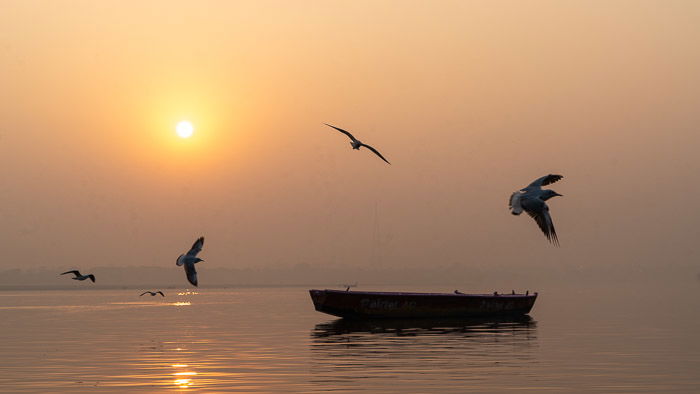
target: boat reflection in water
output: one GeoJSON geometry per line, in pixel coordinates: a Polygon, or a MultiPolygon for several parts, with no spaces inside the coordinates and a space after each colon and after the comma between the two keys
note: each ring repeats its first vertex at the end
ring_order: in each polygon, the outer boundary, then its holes
{"type": "Polygon", "coordinates": [[[537,324],[529,315],[515,317],[455,319],[340,319],[316,325],[311,332],[311,353],[312,383],[320,388],[330,386],[340,389],[354,390],[369,387],[380,391],[401,388],[411,391],[461,390],[466,386],[476,391],[487,379],[513,379],[524,370],[524,366],[536,359],[537,343],[537,324]]]}
{"type": "Polygon", "coordinates": [[[520,316],[488,318],[444,318],[422,319],[337,319],[330,322],[317,324],[312,335],[317,338],[328,337],[336,335],[359,333],[395,333],[400,336],[410,333],[414,335],[426,335],[468,333],[526,333],[534,329],[537,324],[529,315],[520,316]]]}
{"type": "Polygon", "coordinates": [[[537,323],[528,315],[494,318],[438,318],[404,319],[349,319],[343,318],[316,325],[312,333],[313,338],[333,337],[340,335],[363,333],[381,334],[410,335],[416,336],[423,335],[436,335],[453,334],[466,337],[474,336],[503,335],[526,335],[533,334],[537,323]]]}

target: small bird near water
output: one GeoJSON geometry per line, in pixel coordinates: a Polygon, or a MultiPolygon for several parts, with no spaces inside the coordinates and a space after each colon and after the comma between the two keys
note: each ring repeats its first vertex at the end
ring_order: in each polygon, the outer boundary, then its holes
{"type": "Polygon", "coordinates": [[[353,287],[357,287],[358,285],[358,283],[356,282],[353,284],[342,284],[339,286],[346,287],[346,290],[344,291],[348,291],[353,287]]]}
{"type": "Polygon", "coordinates": [[[151,294],[149,295],[154,296],[158,294],[159,294],[164,297],[165,296],[163,292],[161,291],[151,292],[153,291],[146,291],[139,296],[142,296],[146,294],[151,294]]]}
{"type": "Polygon", "coordinates": [[[89,279],[94,283],[95,281],[95,277],[93,274],[83,275],[77,270],[73,270],[62,273],[61,275],[70,274],[74,274],[74,277],[70,279],[82,281],[89,279]]]}
{"type": "Polygon", "coordinates": [[[550,189],[542,189],[542,187],[556,182],[564,177],[561,175],[550,174],[537,179],[524,188],[517,191],[512,194],[509,201],[509,207],[513,215],[519,215],[524,211],[534,219],[548,240],[556,246],[559,246],[558,238],[550,215],[548,205],[544,202],[551,198],[562,195],[550,189]]]}
{"type": "Polygon", "coordinates": [[[345,130],[329,124],[323,123],[326,125],[337,130],[346,135],[351,139],[351,143],[352,149],[357,150],[364,146],[370,150],[388,164],[392,164],[388,160],[383,157],[376,149],[369,145],[363,143],[354,137],[352,134],[345,130]]]}
{"type": "Polygon", "coordinates": [[[188,281],[194,286],[198,286],[197,273],[195,268],[195,264],[203,260],[195,256],[202,250],[204,241],[204,237],[199,237],[194,243],[189,251],[185,254],[179,256],[176,261],[176,265],[180,266],[184,265],[184,267],[188,281]]]}

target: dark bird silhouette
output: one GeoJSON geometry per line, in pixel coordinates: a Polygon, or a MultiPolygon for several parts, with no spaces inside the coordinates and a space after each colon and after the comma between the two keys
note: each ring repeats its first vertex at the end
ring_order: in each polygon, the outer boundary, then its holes
{"type": "Polygon", "coordinates": [[[353,284],[342,284],[339,286],[346,287],[346,291],[348,291],[353,287],[357,287],[358,285],[358,283],[356,282],[353,284]]]}
{"type": "Polygon", "coordinates": [[[542,187],[558,181],[564,176],[550,174],[537,179],[524,188],[517,191],[512,194],[509,201],[509,207],[513,215],[519,215],[524,211],[534,219],[548,240],[556,246],[559,246],[559,241],[549,211],[549,206],[544,202],[553,197],[562,195],[550,189],[542,189],[542,187]]]}
{"type": "Polygon", "coordinates": [[[358,150],[363,146],[370,150],[388,164],[392,164],[388,160],[381,155],[376,149],[369,145],[363,143],[357,139],[350,133],[347,131],[332,125],[325,123],[324,124],[337,130],[349,137],[351,140],[351,145],[353,150],[358,150]]]}
{"type": "Polygon", "coordinates": [[[462,292],[458,290],[454,290],[454,293],[460,295],[465,293],[462,293],[462,292]]]}
{"type": "Polygon", "coordinates": [[[158,291],[154,292],[150,291],[146,291],[139,296],[142,296],[146,294],[151,294],[149,295],[154,296],[158,294],[159,294],[164,297],[165,296],[163,292],[162,294],[162,291],[158,291]]]}
{"type": "Polygon", "coordinates": [[[83,275],[77,270],[73,270],[62,273],[61,275],[70,274],[74,274],[74,277],[70,279],[82,281],[89,279],[94,283],[95,281],[95,277],[93,274],[83,275]]]}
{"type": "Polygon", "coordinates": [[[204,237],[199,237],[194,243],[189,251],[185,254],[179,256],[176,261],[176,265],[180,266],[184,265],[184,267],[188,281],[194,286],[198,286],[197,273],[195,268],[195,264],[203,260],[195,256],[202,250],[204,241],[204,237]]]}

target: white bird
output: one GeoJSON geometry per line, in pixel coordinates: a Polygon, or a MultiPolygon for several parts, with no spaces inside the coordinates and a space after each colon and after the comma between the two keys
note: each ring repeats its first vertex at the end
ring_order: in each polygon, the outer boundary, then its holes
{"type": "Polygon", "coordinates": [[[176,261],[176,265],[180,266],[184,265],[184,267],[188,281],[194,286],[198,286],[197,279],[197,273],[195,269],[195,264],[203,260],[195,256],[202,250],[204,241],[204,237],[199,237],[194,243],[189,251],[185,254],[179,256],[176,261]]]}
{"type": "Polygon", "coordinates": [[[551,198],[557,196],[563,196],[550,189],[542,189],[542,187],[556,182],[564,177],[561,175],[556,175],[550,174],[537,179],[524,188],[517,191],[512,194],[509,201],[509,207],[513,215],[519,215],[524,211],[535,220],[542,231],[550,242],[559,247],[559,243],[546,201],[551,198]]]}
{"type": "Polygon", "coordinates": [[[61,275],[68,274],[70,273],[74,274],[74,277],[70,279],[82,281],[88,279],[90,279],[94,284],[95,280],[95,276],[93,274],[83,275],[77,270],[73,270],[62,273],[61,275]]]}
{"type": "Polygon", "coordinates": [[[150,294],[152,296],[156,296],[154,295],[159,294],[164,297],[164,293],[163,295],[162,291],[153,292],[151,291],[146,291],[139,296],[142,296],[146,294],[150,294]]]}
{"type": "Polygon", "coordinates": [[[391,164],[388,160],[383,157],[376,149],[369,145],[363,143],[357,139],[350,133],[347,131],[332,125],[325,123],[324,124],[337,130],[346,135],[351,139],[351,143],[352,149],[359,150],[363,146],[369,149],[384,161],[389,164],[391,164]]]}

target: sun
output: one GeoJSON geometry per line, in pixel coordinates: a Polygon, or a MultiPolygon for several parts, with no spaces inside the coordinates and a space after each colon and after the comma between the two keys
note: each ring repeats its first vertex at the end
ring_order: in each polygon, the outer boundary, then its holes
{"type": "Polygon", "coordinates": [[[188,138],[192,136],[194,132],[194,128],[191,122],[182,120],[176,126],[176,132],[179,137],[184,138],[188,138]]]}

